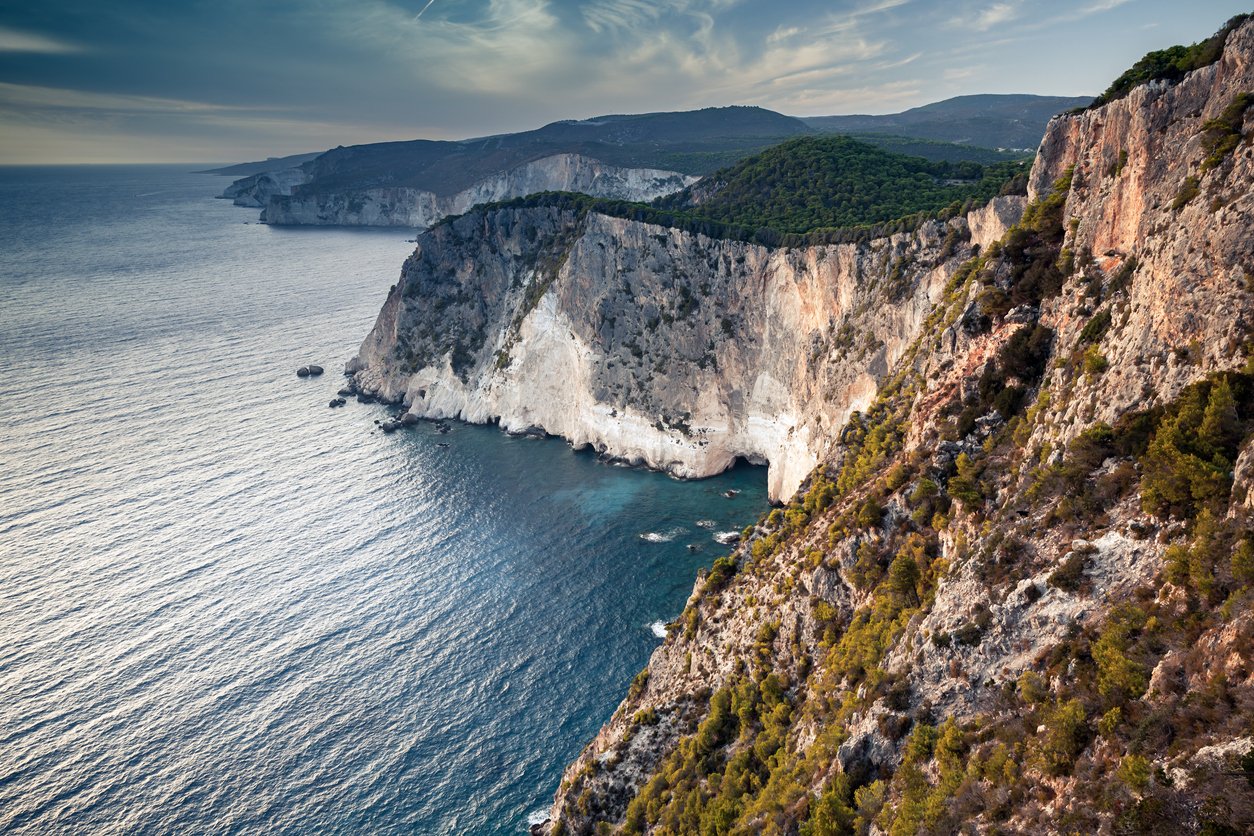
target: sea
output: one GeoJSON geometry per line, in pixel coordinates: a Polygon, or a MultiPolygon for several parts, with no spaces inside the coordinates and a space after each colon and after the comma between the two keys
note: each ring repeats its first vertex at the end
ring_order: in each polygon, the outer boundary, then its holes
{"type": "Polygon", "coordinates": [[[713,479],[691,482],[603,463],[557,439],[517,439],[491,426],[454,425],[446,435],[427,423],[390,435],[378,430],[389,409],[355,402],[331,409],[344,362],[355,353],[413,245],[408,230],[273,228],[255,223],[257,213],[214,198],[229,181],[185,166],[0,168],[0,833],[345,833],[510,834],[543,817],[565,767],[609,716],[686,601],[698,569],[727,551],[712,538],[752,522],[767,508],[764,470],[744,465],[713,479]],[[295,369],[311,362],[327,368],[321,377],[298,378],[295,369]]]}

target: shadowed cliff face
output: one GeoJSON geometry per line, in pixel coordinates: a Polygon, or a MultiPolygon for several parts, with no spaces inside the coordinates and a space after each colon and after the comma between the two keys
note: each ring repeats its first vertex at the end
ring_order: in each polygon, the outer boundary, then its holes
{"type": "Polygon", "coordinates": [[[966,220],[927,224],[917,232],[865,243],[776,250],[616,218],[548,208],[504,208],[472,213],[424,234],[351,368],[361,389],[407,404],[415,415],[499,422],[510,430],[538,427],[605,454],[689,477],[713,475],[740,458],[768,462],[771,497],[786,500],[829,449],[852,411],[866,407],[959,264],[972,253],[971,227],[987,242],[1017,216],[1022,199],[1004,198],[966,220]]]}

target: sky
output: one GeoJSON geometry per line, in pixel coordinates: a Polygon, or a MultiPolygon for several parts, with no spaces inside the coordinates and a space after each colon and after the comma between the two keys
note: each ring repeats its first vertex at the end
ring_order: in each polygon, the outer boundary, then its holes
{"type": "Polygon", "coordinates": [[[792,115],[888,113],[966,93],[1097,94],[1147,50],[1204,39],[1251,3],[1216,0],[815,0],[108,0],[0,0],[0,164],[243,161],[367,142],[416,138],[451,139],[531,129],[558,119],[732,105],[758,105],[792,115]]]}

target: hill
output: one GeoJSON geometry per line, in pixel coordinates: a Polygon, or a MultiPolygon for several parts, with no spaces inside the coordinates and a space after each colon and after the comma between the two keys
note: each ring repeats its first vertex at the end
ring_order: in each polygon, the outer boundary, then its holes
{"type": "Polygon", "coordinates": [[[997,195],[1017,173],[1026,177],[1026,164],[1009,161],[987,166],[971,162],[950,163],[893,153],[846,136],[810,136],[789,140],[713,174],[701,182],[654,204],[729,224],[800,234],[818,229],[848,227],[883,223],[919,213],[935,213],[951,205],[971,201],[982,203],[997,195]]]}
{"type": "Polygon", "coordinates": [[[1054,115],[1089,104],[1091,97],[1068,97],[982,94],[956,97],[889,115],[859,115],[804,117],[801,121],[817,130],[830,133],[861,134],[889,134],[990,148],[1036,149],[1049,121],[1054,115]]]}
{"type": "Polygon", "coordinates": [[[323,152],[311,152],[307,153],[280,157],[272,157],[259,161],[241,163],[218,168],[193,172],[200,173],[239,177],[245,177],[258,174],[297,167],[318,157],[323,152]]]}
{"type": "Polygon", "coordinates": [[[730,107],[636,115],[609,115],[583,120],[558,121],[532,131],[451,142],[420,140],[341,147],[330,150],[305,166],[311,180],[301,188],[304,194],[384,187],[408,187],[445,195],[458,192],[488,177],[538,159],[562,153],[576,154],[620,167],[660,169],[698,176],[786,138],[811,132],[802,121],[757,107],[730,107]]]}

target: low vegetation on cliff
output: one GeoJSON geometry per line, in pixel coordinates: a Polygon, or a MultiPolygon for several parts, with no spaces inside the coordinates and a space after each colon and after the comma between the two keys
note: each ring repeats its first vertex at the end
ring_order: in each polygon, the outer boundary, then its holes
{"type": "Polygon", "coordinates": [[[1177,81],[1189,72],[1216,62],[1221,56],[1229,34],[1250,18],[1249,13],[1232,17],[1214,36],[1190,45],[1177,45],[1164,49],[1149,52],[1115,80],[1108,88],[1089,105],[1090,110],[1124,97],[1134,89],[1147,82],[1160,80],[1177,81]]]}

